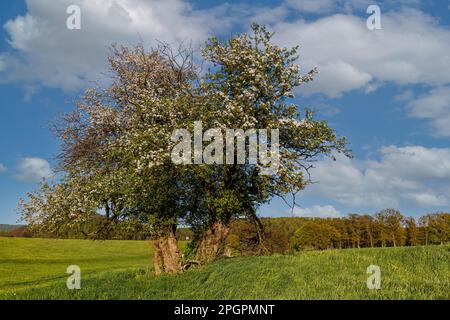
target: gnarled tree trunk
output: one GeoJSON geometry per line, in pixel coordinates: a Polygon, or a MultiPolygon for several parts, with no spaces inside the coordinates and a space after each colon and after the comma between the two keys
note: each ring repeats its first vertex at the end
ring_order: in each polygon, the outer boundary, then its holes
{"type": "Polygon", "coordinates": [[[223,254],[226,240],[230,230],[230,226],[220,221],[216,221],[208,228],[202,237],[199,241],[197,245],[196,252],[196,260],[203,264],[214,261],[223,254]]]}
{"type": "Polygon", "coordinates": [[[177,240],[175,234],[176,226],[169,226],[160,231],[154,243],[154,264],[155,274],[159,275],[162,273],[182,273],[181,259],[180,251],[177,244],[177,240]]]}

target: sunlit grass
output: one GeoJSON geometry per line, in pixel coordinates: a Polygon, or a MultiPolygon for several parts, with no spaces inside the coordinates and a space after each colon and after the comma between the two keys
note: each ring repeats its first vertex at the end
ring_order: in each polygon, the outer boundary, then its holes
{"type": "Polygon", "coordinates": [[[69,265],[80,265],[83,277],[100,272],[108,271],[127,270],[135,268],[144,268],[150,265],[150,259],[152,247],[150,241],[95,241],[73,240],[36,239],[14,238],[0,238],[0,292],[10,289],[26,288],[58,281],[62,281],[67,278],[66,270],[69,265]]]}
{"type": "Polygon", "coordinates": [[[225,259],[199,269],[191,270],[181,275],[154,276],[150,267],[149,255],[151,247],[148,242],[136,241],[113,241],[95,242],[78,240],[0,239],[0,299],[450,299],[450,246],[340,250],[306,252],[294,255],[279,255],[267,257],[254,257],[225,259]],[[80,265],[82,272],[82,290],[71,291],[66,288],[66,267],[71,264],[80,265]],[[378,265],[381,269],[381,290],[369,290],[366,285],[367,277],[366,270],[369,265],[378,265]]]}

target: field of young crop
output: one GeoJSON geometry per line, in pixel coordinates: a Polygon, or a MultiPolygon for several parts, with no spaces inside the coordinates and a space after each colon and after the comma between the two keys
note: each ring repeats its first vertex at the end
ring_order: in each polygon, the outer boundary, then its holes
{"type": "Polygon", "coordinates": [[[151,247],[149,242],[135,241],[105,241],[22,239],[0,238],[0,299],[450,299],[450,246],[337,250],[306,252],[290,255],[282,255],[263,257],[228,258],[198,269],[192,269],[181,275],[153,276],[150,264],[151,247]],[[82,273],[81,289],[72,291],[66,288],[66,268],[70,265],[79,265],[82,273]],[[381,290],[371,290],[367,289],[367,268],[371,264],[381,268],[381,290]]]}

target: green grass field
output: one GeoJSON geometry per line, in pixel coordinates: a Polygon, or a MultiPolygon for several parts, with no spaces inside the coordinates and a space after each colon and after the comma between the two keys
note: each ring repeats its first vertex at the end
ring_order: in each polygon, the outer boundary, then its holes
{"type": "Polygon", "coordinates": [[[133,241],[113,241],[95,242],[76,240],[14,239],[0,238],[0,299],[450,299],[450,246],[442,246],[318,251],[301,253],[294,255],[281,255],[266,257],[228,258],[196,270],[190,270],[184,274],[155,277],[151,272],[149,256],[151,251],[149,242],[133,241]],[[66,267],[73,264],[80,265],[82,274],[82,290],[71,291],[66,288],[66,267]],[[381,290],[369,290],[366,285],[367,277],[366,270],[369,265],[378,265],[381,269],[381,290]]]}
{"type": "Polygon", "coordinates": [[[149,242],[143,241],[95,241],[73,240],[34,239],[20,238],[0,238],[0,292],[9,289],[29,288],[55,282],[65,281],[67,277],[66,270],[69,265],[79,265],[85,277],[94,274],[107,270],[114,271],[144,268],[150,265],[150,258],[152,246],[149,242]]]}

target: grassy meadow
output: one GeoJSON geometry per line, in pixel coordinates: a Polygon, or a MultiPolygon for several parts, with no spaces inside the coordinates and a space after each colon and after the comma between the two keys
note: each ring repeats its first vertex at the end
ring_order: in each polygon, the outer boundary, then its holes
{"type": "Polygon", "coordinates": [[[54,282],[64,282],[67,277],[66,270],[69,265],[79,265],[83,276],[89,276],[107,270],[114,271],[145,268],[150,265],[150,257],[153,246],[147,241],[96,241],[74,240],[37,239],[23,238],[0,238],[0,292],[10,289],[16,290],[45,285],[54,282]]]}
{"type": "Polygon", "coordinates": [[[0,299],[450,299],[450,246],[438,246],[336,250],[304,252],[292,255],[279,255],[263,257],[250,257],[228,258],[198,269],[192,269],[181,275],[153,276],[150,264],[151,246],[149,242],[137,241],[107,241],[95,242],[80,240],[59,240],[0,238],[0,299]],[[80,265],[82,274],[82,290],[71,291],[66,288],[66,267],[73,264],[80,265]],[[369,265],[378,265],[381,269],[381,290],[369,290],[366,285],[367,277],[366,270],[369,265]]]}

